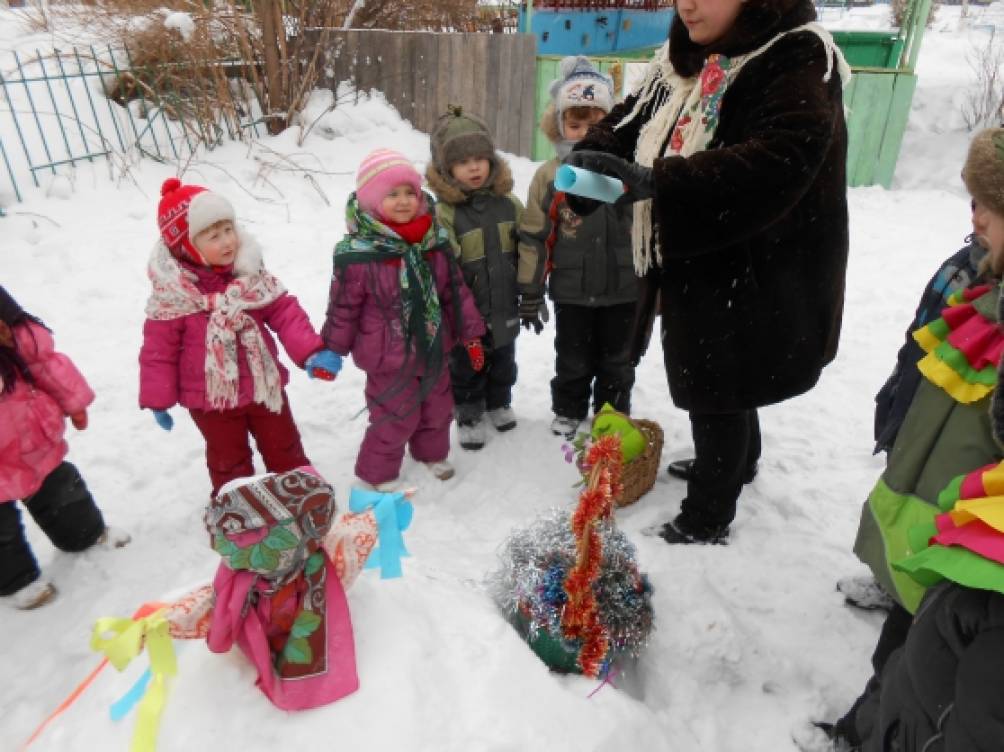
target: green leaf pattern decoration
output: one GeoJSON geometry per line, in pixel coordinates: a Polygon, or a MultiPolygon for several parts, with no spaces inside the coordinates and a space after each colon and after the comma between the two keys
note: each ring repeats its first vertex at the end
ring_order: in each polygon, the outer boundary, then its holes
{"type": "MultiPolygon", "coordinates": [[[[295,549],[298,545],[298,538],[284,526],[290,521],[284,521],[271,529],[268,535],[260,541],[243,548],[228,539],[221,532],[214,535],[213,548],[226,559],[231,569],[236,570],[246,569],[265,570],[275,569],[279,563],[279,554],[284,551],[295,549]]],[[[320,556],[317,552],[312,556],[320,556]]]]}

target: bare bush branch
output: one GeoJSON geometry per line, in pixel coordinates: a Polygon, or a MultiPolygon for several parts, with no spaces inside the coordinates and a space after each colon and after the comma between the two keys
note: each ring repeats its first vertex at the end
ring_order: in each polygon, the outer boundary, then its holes
{"type": "Polygon", "coordinates": [[[982,44],[975,43],[967,58],[976,79],[967,91],[967,97],[962,108],[963,119],[970,131],[999,124],[1004,121],[1004,39],[995,29],[991,29],[989,36],[982,44]]]}

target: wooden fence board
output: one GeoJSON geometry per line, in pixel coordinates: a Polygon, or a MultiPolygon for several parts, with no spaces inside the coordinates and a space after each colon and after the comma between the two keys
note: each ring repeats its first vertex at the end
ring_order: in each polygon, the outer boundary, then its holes
{"type": "Polygon", "coordinates": [[[536,89],[536,42],[531,35],[370,31],[366,30],[330,31],[330,63],[321,84],[335,91],[340,81],[349,81],[360,91],[379,90],[396,109],[419,130],[430,132],[448,104],[458,104],[485,119],[500,149],[522,156],[530,156],[536,123],[534,100],[536,89]]]}

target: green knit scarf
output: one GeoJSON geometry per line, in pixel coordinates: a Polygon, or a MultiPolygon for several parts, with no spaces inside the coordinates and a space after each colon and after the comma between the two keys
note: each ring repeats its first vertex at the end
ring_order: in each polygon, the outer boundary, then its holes
{"type": "MultiPolygon", "coordinates": [[[[410,244],[386,225],[360,209],[355,193],[349,197],[346,207],[346,225],[348,233],[334,248],[334,263],[335,273],[351,264],[381,262],[400,260],[401,322],[407,348],[414,347],[422,362],[428,364],[438,362],[442,355],[441,334],[442,312],[432,268],[424,257],[427,252],[439,246],[449,247],[448,233],[435,220],[423,239],[418,244],[410,244]]],[[[432,200],[427,196],[428,202],[432,211],[432,200]]]]}

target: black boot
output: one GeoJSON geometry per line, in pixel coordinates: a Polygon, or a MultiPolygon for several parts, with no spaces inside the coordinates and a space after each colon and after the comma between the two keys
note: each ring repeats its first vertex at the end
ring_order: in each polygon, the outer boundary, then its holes
{"type": "Polygon", "coordinates": [[[701,544],[724,545],[728,543],[729,527],[707,530],[691,530],[679,514],[675,519],[664,524],[659,534],[667,542],[671,544],[701,544]]]}
{"type": "MultiPolygon", "coordinates": [[[[672,476],[687,481],[692,479],[693,473],[694,457],[670,462],[667,468],[667,473],[672,476]]],[[[745,484],[752,483],[758,472],[758,463],[755,462],[746,469],[742,481],[745,484]]]]}
{"type": "Polygon", "coordinates": [[[46,477],[38,491],[24,500],[26,508],[54,545],[62,551],[79,552],[88,548],[98,541],[105,529],[103,517],[75,466],[68,462],[63,462],[46,477]]]}

